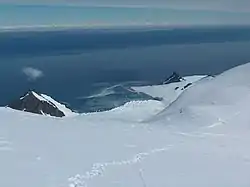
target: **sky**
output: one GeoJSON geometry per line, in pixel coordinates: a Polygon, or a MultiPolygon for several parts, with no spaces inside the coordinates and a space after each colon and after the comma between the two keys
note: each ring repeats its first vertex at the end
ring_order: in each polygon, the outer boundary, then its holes
{"type": "Polygon", "coordinates": [[[0,0],[0,27],[3,28],[7,27],[42,26],[99,26],[122,25],[206,25],[215,24],[219,25],[226,24],[250,24],[250,0],[125,0],[70,0],[31,0],[0,0]]]}
{"type": "Polygon", "coordinates": [[[0,0],[0,3],[26,4],[50,4],[79,5],[83,5],[106,6],[141,6],[158,7],[162,7],[182,9],[202,9],[217,10],[240,11],[250,11],[250,1],[248,0],[35,0],[37,1],[31,0],[0,0]]]}

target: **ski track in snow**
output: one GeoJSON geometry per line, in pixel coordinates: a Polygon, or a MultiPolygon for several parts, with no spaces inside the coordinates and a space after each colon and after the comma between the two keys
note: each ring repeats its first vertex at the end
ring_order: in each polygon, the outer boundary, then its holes
{"type": "MultiPolygon", "coordinates": [[[[103,176],[108,167],[115,166],[133,165],[134,164],[140,163],[148,157],[154,154],[161,153],[165,152],[176,146],[177,144],[173,145],[168,145],[164,147],[160,148],[153,149],[147,152],[142,152],[137,154],[131,159],[116,161],[107,162],[103,163],[94,163],[90,171],[85,172],[85,174],[83,175],[78,174],[73,177],[68,178],[69,183],[69,187],[88,187],[87,182],[99,176],[103,176]]],[[[179,132],[175,132],[175,134],[182,135],[188,137],[202,138],[209,137],[224,137],[227,135],[223,134],[219,134],[200,132],[193,132],[189,133],[179,132]]]]}
{"type": "Polygon", "coordinates": [[[198,132],[190,133],[178,132],[174,133],[176,134],[188,137],[200,138],[204,138],[209,136],[214,137],[223,137],[227,135],[224,134],[210,133],[201,133],[203,132],[197,133],[198,132]]]}
{"type": "Polygon", "coordinates": [[[110,162],[100,163],[94,163],[90,171],[85,172],[85,174],[83,175],[78,174],[73,177],[71,177],[68,179],[69,183],[69,187],[87,187],[87,181],[88,181],[95,178],[95,177],[102,176],[108,168],[108,167],[115,166],[133,165],[134,164],[140,163],[148,157],[154,154],[165,152],[169,150],[174,145],[169,145],[161,148],[153,149],[147,152],[142,152],[137,154],[131,159],[116,161],[115,160],[110,162]]]}
{"type": "MultiPolygon", "coordinates": [[[[142,152],[137,154],[131,159],[101,163],[94,163],[90,171],[85,172],[85,174],[83,175],[78,174],[68,179],[69,183],[69,187],[88,187],[87,182],[99,176],[103,176],[108,167],[115,166],[133,165],[134,164],[140,163],[148,157],[154,154],[165,152],[177,145],[167,145],[166,147],[153,149],[147,152],[142,152]]],[[[183,132],[174,132],[174,134],[181,135],[187,137],[199,138],[212,137],[229,137],[225,134],[211,133],[199,131],[194,131],[189,133],[183,132]]],[[[221,125],[225,125],[226,124],[233,119],[238,116],[241,112],[237,112],[229,118],[224,120],[220,118],[214,123],[205,127],[198,128],[201,129],[208,129],[215,128],[221,125]]]]}
{"type": "Polygon", "coordinates": [[[212,128],[222,125],[226,124],[226,122],[220,118],[219,117],[218,122],[212,124],[212,125],[205,127],[208,128],[212,128]]]}

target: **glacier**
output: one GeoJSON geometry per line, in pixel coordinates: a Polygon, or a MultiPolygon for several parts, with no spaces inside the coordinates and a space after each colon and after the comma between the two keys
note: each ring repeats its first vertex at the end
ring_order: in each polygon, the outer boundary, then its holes
{"type": "MultiPolygon", "coordinates": [[[[41,116],[5,108],[0,108],[0,186],[11,187],[116,187],[133,187],[168,186],[181,187],[185,186],[200,187],[218,186],[223,187],[248,187],[250,183],[249,177],[250,167],[250,152],[247,145],[250,140],[249,116],[250,106],[250,63],[229,70],[213,78],[201,78],[195,84],[174,96],[171,100],[167,100],[168,91],[173,89],[161,84],[153,94],[162,95],[166,101],[149,101],[131,102],[109,111],[84,114],[63,118],[53,118],[46,116],[41,116]]],[[[149,93],[152,87],[142,88],[149,93]]]]}

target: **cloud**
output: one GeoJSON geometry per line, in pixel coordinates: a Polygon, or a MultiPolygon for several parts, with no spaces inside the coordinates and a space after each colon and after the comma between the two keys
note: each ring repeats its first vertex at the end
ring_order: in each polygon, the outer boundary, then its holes
{"type": "Polygon", "coordinates": [[[41,70],[31,67],[26,67],[22,69],[22,72],[27,76],[28,80],[33,81],[35,81],[40,78],[44,76],[44,74],[41,70]]]}

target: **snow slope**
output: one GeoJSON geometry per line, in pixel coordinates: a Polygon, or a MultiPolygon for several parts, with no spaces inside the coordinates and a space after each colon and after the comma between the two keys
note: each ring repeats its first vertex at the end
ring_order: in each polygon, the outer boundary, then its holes
{"type": "MultiPolygon", "coordinates": [[[[186,76],[181,82],[169,83],[171,84],[157,85],[147,86],[133,87],[134,90],[145,93],[153,97],[156,97],[163,98],[163,103],[165,103],[165,105],[168,105],[178,98],[179,95],[185,90],[184,87],[190,83],[194,84],[195,83],[207,77],[208,76],[201,75],[197,75],[195,76],[186,76]]],[[[209,79],[211,78],[210,76],[209,79]]]]}
{"type": "Polygon", "coordinates": [[[250,74],[249,76],[250,68],[250,63],[234,68],[225,72],[213,79],[205,79],[198,82],[193,86],[188,89],[175,100],[170,106],[165,108],[160,114],[153,118],[153,122],[157,119],[161,121],[167,116],[168,117],[171,115],[176,116],[180,119],[180,116],[188,116],[184,113],[189,113],[189,115],[196,115],[194,119],[198,119],[197,112],[201,113],[199,117],[202,122],[205,117],[210,119],[214,118],[218,118],[224,116],[231,116],[238,112],[242,109],[245,110],[245,105],[249,98],[250,94],[250,74]]]}
{"type": "Polygon", "coordinates": [[[86,118],[93,118],[97,117],[99,119],[109,119],[118,121],[129,122],[141,122],[147,120],[148,120],[160,112],[165,108],[165,106],[162,102],[154,100],[150,100],[148,101],[132,101],[127,103],[122,106],[108,111],[102,112],[91,113],[83,114],[86,118]]]}
{"type": "Polygon", "coordinates": [[[41,94],[42,98],[43,98],[47,101],[49,101],[49,102],[54,104],[58,109],[64,113],[66,117],[73,116],[77,115],[77,114],[73,112],[68,108],[64,105],[58,102],[51,97],[47,95],[43,94],[41,94]]]}
{"type": "Polygon", "coordinates": [[[74,116],[78,115],[77,114],[73,112],[68,108],[64,105],[58,102],[51,97],[47,95],[43,94],[37,94],[37,93],[33,91],[31,92],[38,100],[43,101],[50,103],[51,103],[62,112],[63,112],[66,117],[74,116]]]}
{"type": "Polygon", "coordinates": [[[113,187],[166,186],[181,187],[185,186],[200,187],[209,187],[213,186],[226,187],[248,187],[250,183],[249,177],[250,169],[250,151],[247,146],[250,139],[249,117],[250,105],[250,81],[249,77],[250,63],[230,70],[211,80],[203,80],[191,87],[180,96],[176,101],[166,108],[159,103],[152,102],[130,103],[123,107],[106,112],[87,115],[81,115],[70,118],[49,118],[45,116],[38,116],[4,108],[0,108],[0,186],[11,187],[113,187]]]}

